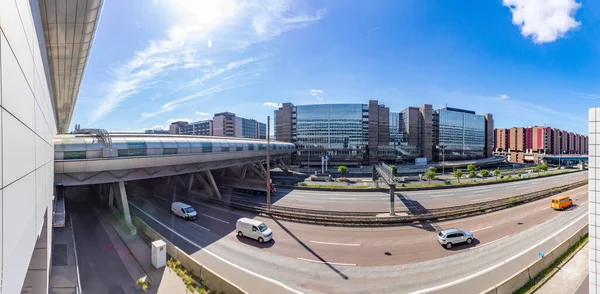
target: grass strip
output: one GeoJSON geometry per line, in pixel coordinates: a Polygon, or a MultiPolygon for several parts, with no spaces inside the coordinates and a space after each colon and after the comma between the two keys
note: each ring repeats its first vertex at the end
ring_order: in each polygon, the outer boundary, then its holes
{"type": "Polygon", "coordinates": [[[577,242],[558,258],[548,267],[536,275],[533,279],[529,280],[526,284],[513,293],[518,294],[527,294],[535,292],[537,290],[558,271],[558,267],[563,265],[577,252],[588,242],[589,234],[586,234],[580,238],[577,242]]]}
{"type": "Polygon", "coordinates": [[[208,294],[219,293],[219,292],[212,291],[208,289],[202,285],[202,280],[195,276],[183,267],[180,262],[170,258],[167,262],[167,266],[172,270],[180,277],[186,286],[186,289],[192,293],[208,294]]]}

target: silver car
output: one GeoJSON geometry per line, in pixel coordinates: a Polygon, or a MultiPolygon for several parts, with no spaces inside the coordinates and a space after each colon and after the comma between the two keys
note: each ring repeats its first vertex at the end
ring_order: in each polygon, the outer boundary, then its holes
{"type": "Polygon", "coordinates": [[[450,249],[455,244],[462,243],[466,242],[467,244],[471,244],[474,238],[472,233],[468,231],[455,229],[448,229],[439,232],[437,236],[438,243],[445,247],[446,249],[450,249]]]}

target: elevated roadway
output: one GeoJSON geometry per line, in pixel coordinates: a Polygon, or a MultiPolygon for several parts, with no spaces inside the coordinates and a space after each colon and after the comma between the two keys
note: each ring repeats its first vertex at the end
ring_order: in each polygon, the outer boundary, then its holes
{"type": "MultiPolygon", "coordinates": [[[[567,174],[520,181],[468,187],[447,189],[414,191],[396,191],[396,199],[395,204],[397,210],[419,208],[436,208],[475,203],[524,194],[580,181],[587,179],[587,172],[575,172],[567,174]]],[[[386,211],[389,207],[389,192],[367,192],[363,191],[341,192],[317,191],[279,188],[275,194],[270,197],[274,205],[318,210],[345,211],[386,211]]],[[[265,196],[260,196],[237,193],[231,193],[231,199],[262,203],[266,201],[265,196]]]]}
{"type": "MultiPolygon", "coordinates": [[[[267,144],[266,140],[257,140],[241,138],[174,135],[144,134],[111,134],[96,129],[94,133],[84,134],[68,134],[56,136],[54,141],[55,177],[55,184],[66,186],[111,183],[169,176],[194,173],[222,168],[266,162],[267,144]]],[[[294,144],[274,141],[270,145],[271,160],[276,162],[294,152],[295,148],[294,144]]]]}
{"type": "Polygon", "coordinates": [[[185,222],[170,215],[168,209],[172,195],[149,195],[133,185],[129,185],[132,214],[141,218],[192,256],[251,293],[340,293],[344,292],[367,293],[407,293],[424,289],[449,293],[472,293],[482,291],[510,276],[538,257],[537,253],[549,250],[587,223],[587,186],[570,191],[576,205],[563,213],[550,209],[547,198],[510,209],[475,217],[433,224],[416,224],[386,228],[350,228],[324,227],[286,222],[258,217],[274,230],[275,241],[265,244],[237,237],[234,230],[235,220],[241,216],[254,217],[249,214],[206,205],[189,194],[178,196],[177,199],[189,202],[200,212],[200,218],[195,222],[185,222]],[[477,240],[471,245],[460,245],[448,251],[436,243],[435,230],[456,227],[473,231],[477,240]],[[454,283],[463,277],[469,277],[468,283],[454,283]],[[495,268],[489,267],[510,260],[495,268]]]}

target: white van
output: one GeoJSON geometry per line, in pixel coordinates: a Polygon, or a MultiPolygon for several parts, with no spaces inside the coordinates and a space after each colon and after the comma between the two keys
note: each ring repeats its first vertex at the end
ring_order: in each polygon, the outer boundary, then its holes
{"type": "Polygon", "coordinates": [[[263,222],[256,220],[248,218],[240,218],[236,223],[237,236],[241,237],[245,236],[246,237],[258,240],[260,243],[267,242],[273,239],[273,235],[272,230],[266,226],[263,222]]]}
{"type": "Polygon", "coordinates": [[[189,205],[181,202],[173,202],[171,205],[171,213],[183,218],[183,219],[188,220],[196,220],[197,218],[197,213],[192,206],[189,205]]]}

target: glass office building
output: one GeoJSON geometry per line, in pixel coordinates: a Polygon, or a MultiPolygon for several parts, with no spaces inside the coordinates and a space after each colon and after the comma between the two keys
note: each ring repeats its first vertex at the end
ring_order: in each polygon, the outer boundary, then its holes
{"type": "MultiPolygon", "coordinates": [[[[486,138],[486,120],[484,116],[475,114],[475,112],[466,110],[451,108],[445,108],[436,111],[433,118],[434,132],[434,140],[437,146],[443,146],[445,150],[444,155],[446,160],[457,159],[480,158],[485,156],[486,138]]],[[[441,151],[435,150],[437,156],[441,159],[441,151]]]]}
{"type": "Polygon", "coordinates": [[[304,105],[296,107],[296,116],[295,120],[296,134],[296,141],[299,146],[312,146],[316,145],[322,148],[329,149],[360,149],[365,147],[368,142],[368,106],[361,104],[328,104],[326,105],[304,105]]]}
{"type": "Polygon", "coordinates": [[[387,150],[393,150],[390,145],[389,109],[375,100],[370,100],[368,104],[339,104],[295,105],[291,103],[283,103],[281,107],[275,111],[275,138],[280,141],[295,143],[299,151],[293,159],[295,165],[320,165],[322,157],[329,157],[329,165],[352,165],[357,166],[376,162],[387,155],[387,150]]]}

